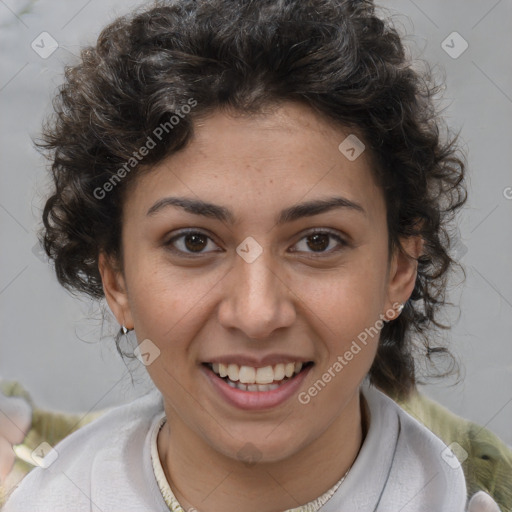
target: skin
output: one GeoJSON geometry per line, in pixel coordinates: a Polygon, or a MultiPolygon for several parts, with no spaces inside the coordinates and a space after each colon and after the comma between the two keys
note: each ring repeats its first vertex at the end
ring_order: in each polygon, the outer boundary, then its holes
{"type": "Polygon", "coordinates": [[[408,299],[414,287],[421,242],[416,237],[401,241],[412,259],[397,251],[389,256],[385,198],[373,178],[368,151],[351,162],[337,148],[350,132],[332,124],[303,104],[285,103],[265,115],[235,116],[220,111],[196,123],[194,139],[183,149],[133,181],[125,200],[122,232],[123,266],[101,254],[99,264],[107,300],[119,323],[134,329],[139,342],[149,338],[162,352],[146,369],[163,396],[167,422],[158,436],[158,451],[168,482],[185,511],[192,507],[202,512],[281,511],[307,503],[324,493],[344,475],[356,458],[365,434],[362,424],[365,407],[358,390],[375,357],[379,337],[375,335],[338,375],[305,406],[294,396],[280,406],[261,411],[243,411],[223,401],[202,372],[200,364],[222,356],[248,354],[258,358],[274,353],[289,355],[291,360],[309,360],[315,362],[299,391],[307,391],[366,328],[375,325],[381,314],[393,320],[392,306],[408,299]],[[337,195],[361,204],[364,212],[342,207],[277,226],[275,220],[281,209],[303,202],[337,195]],[[156,202],[171,195],[204,200],[229,208],[237,220],[232,224],[190,213],[170,205],[149,216],[147,212],[156,202]],[[250,264],[236,253],[237,246],[250,235],[263,247],[264,252],[250,264]],[[194,240],[183,238],[174,241],[174,248],[193,255],[188,257],[171,252],[170,240],[183,228],[196,228],[209,238],[201,238],[196,254],[194,240]],[[317,242],[307,237],[313,228],[332,231],[347,242],[343,246],[333,237],[317,242]],[[260,461],[247,465],[237,453],[248,443],[260,461]]]}

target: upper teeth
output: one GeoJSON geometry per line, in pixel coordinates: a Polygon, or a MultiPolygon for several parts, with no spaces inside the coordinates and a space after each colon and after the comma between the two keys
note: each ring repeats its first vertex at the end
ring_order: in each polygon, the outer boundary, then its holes
{"type": "Polygon", "coordinates": [[[268,366],[260,368],[256,368],[247,366],[241,366],[234,364],[212,363],[212,370],[221,377],[227,377],[234,382],[238,381],[245,384],[269,384],[275,381],[280,381],[287,377],[292,377],[293,374],[301,371],[303,364],[290,362],[285,364],[280,363],[274,366],[268,366]]]}

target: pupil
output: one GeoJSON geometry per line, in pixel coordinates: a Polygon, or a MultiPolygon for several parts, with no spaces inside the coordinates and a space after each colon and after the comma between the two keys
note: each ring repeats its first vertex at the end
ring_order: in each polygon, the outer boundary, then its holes
{"type": "Polygon", "coordinates": [[[313,243],[314,247],[312,247],[309,243],[310,248],[315,249],[319,249],[323,250],[327,247],[329,243],[329,239],[328,235],[324,234],[315,234],[308,237],[311,240],[315,240],[313,243]],[[319,238],[322,243],[321,242],[319,247],[319,245],[314,245],[318,242],[319,238]]]}

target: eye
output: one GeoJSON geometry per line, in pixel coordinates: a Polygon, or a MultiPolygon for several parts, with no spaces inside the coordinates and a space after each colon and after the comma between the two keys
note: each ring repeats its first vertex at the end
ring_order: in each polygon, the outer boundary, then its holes
{"type": "MultiPolygon", "coordinates": [[[[304,239],[303,247],[312,249],[311,251],[303,250],[303,252],[318,253],[322,254],[323,253],[331,254],[340,250],[344,247],[348,245],[340,236],[330,231],[324,230],[317,230],[306,234],[296,245],[296,247],[300,245],[304,239]],[[337,244],[331,244],[332,239],[337,242],[338,248],[327,250],[330,247],[337,244]]],[[[297,252],[295,249],[291,252],[297,252]]]]}
{"type": "Polygon", "coordinates": [[[214,245],[216,245],[210,237],[201,231],[192,230],[188,230],[177,235],[166,241],[164,245],[169,248],[172,252],[179,253],[184,255],[197,254],[203,254],[210,251],[205,251],[203,250],[209,246],[209,240],[214,245]]]}

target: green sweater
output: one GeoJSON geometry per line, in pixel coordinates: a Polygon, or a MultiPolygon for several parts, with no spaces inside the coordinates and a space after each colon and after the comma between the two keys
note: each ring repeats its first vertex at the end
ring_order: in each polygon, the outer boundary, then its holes
{"type": "MultiPolygon", "coordinates": [[[[502,512],[512,512],[512,450],[494,434],[487,429],[454,414],[444,407],[416,391],[406,400],[395,400],[404,410],[413,416],[447,444],[458,443],[467,454],[467,458],[460,462],[466,478],[469,496],[480,490],[487,492],[498,504],[502,512]]],[[[32,426],[22,446],[28,454],[44,441],[53,446],[69,434],[103,414],[104,410],[83,415],[47,411],[35,407],[28,393],[17,382],[5,382],[0,385],[0,391],[9,396],[22,396],[33,406],[32,426]]],[[[18,457],[13,472],[19,477],[29,472],[34,467],[18,457]]],[[[0,506],[3,502],[5,490],[0,487],[0,506]]],[[[455,454],[460,457],[455,449],[455,454]]]]}

